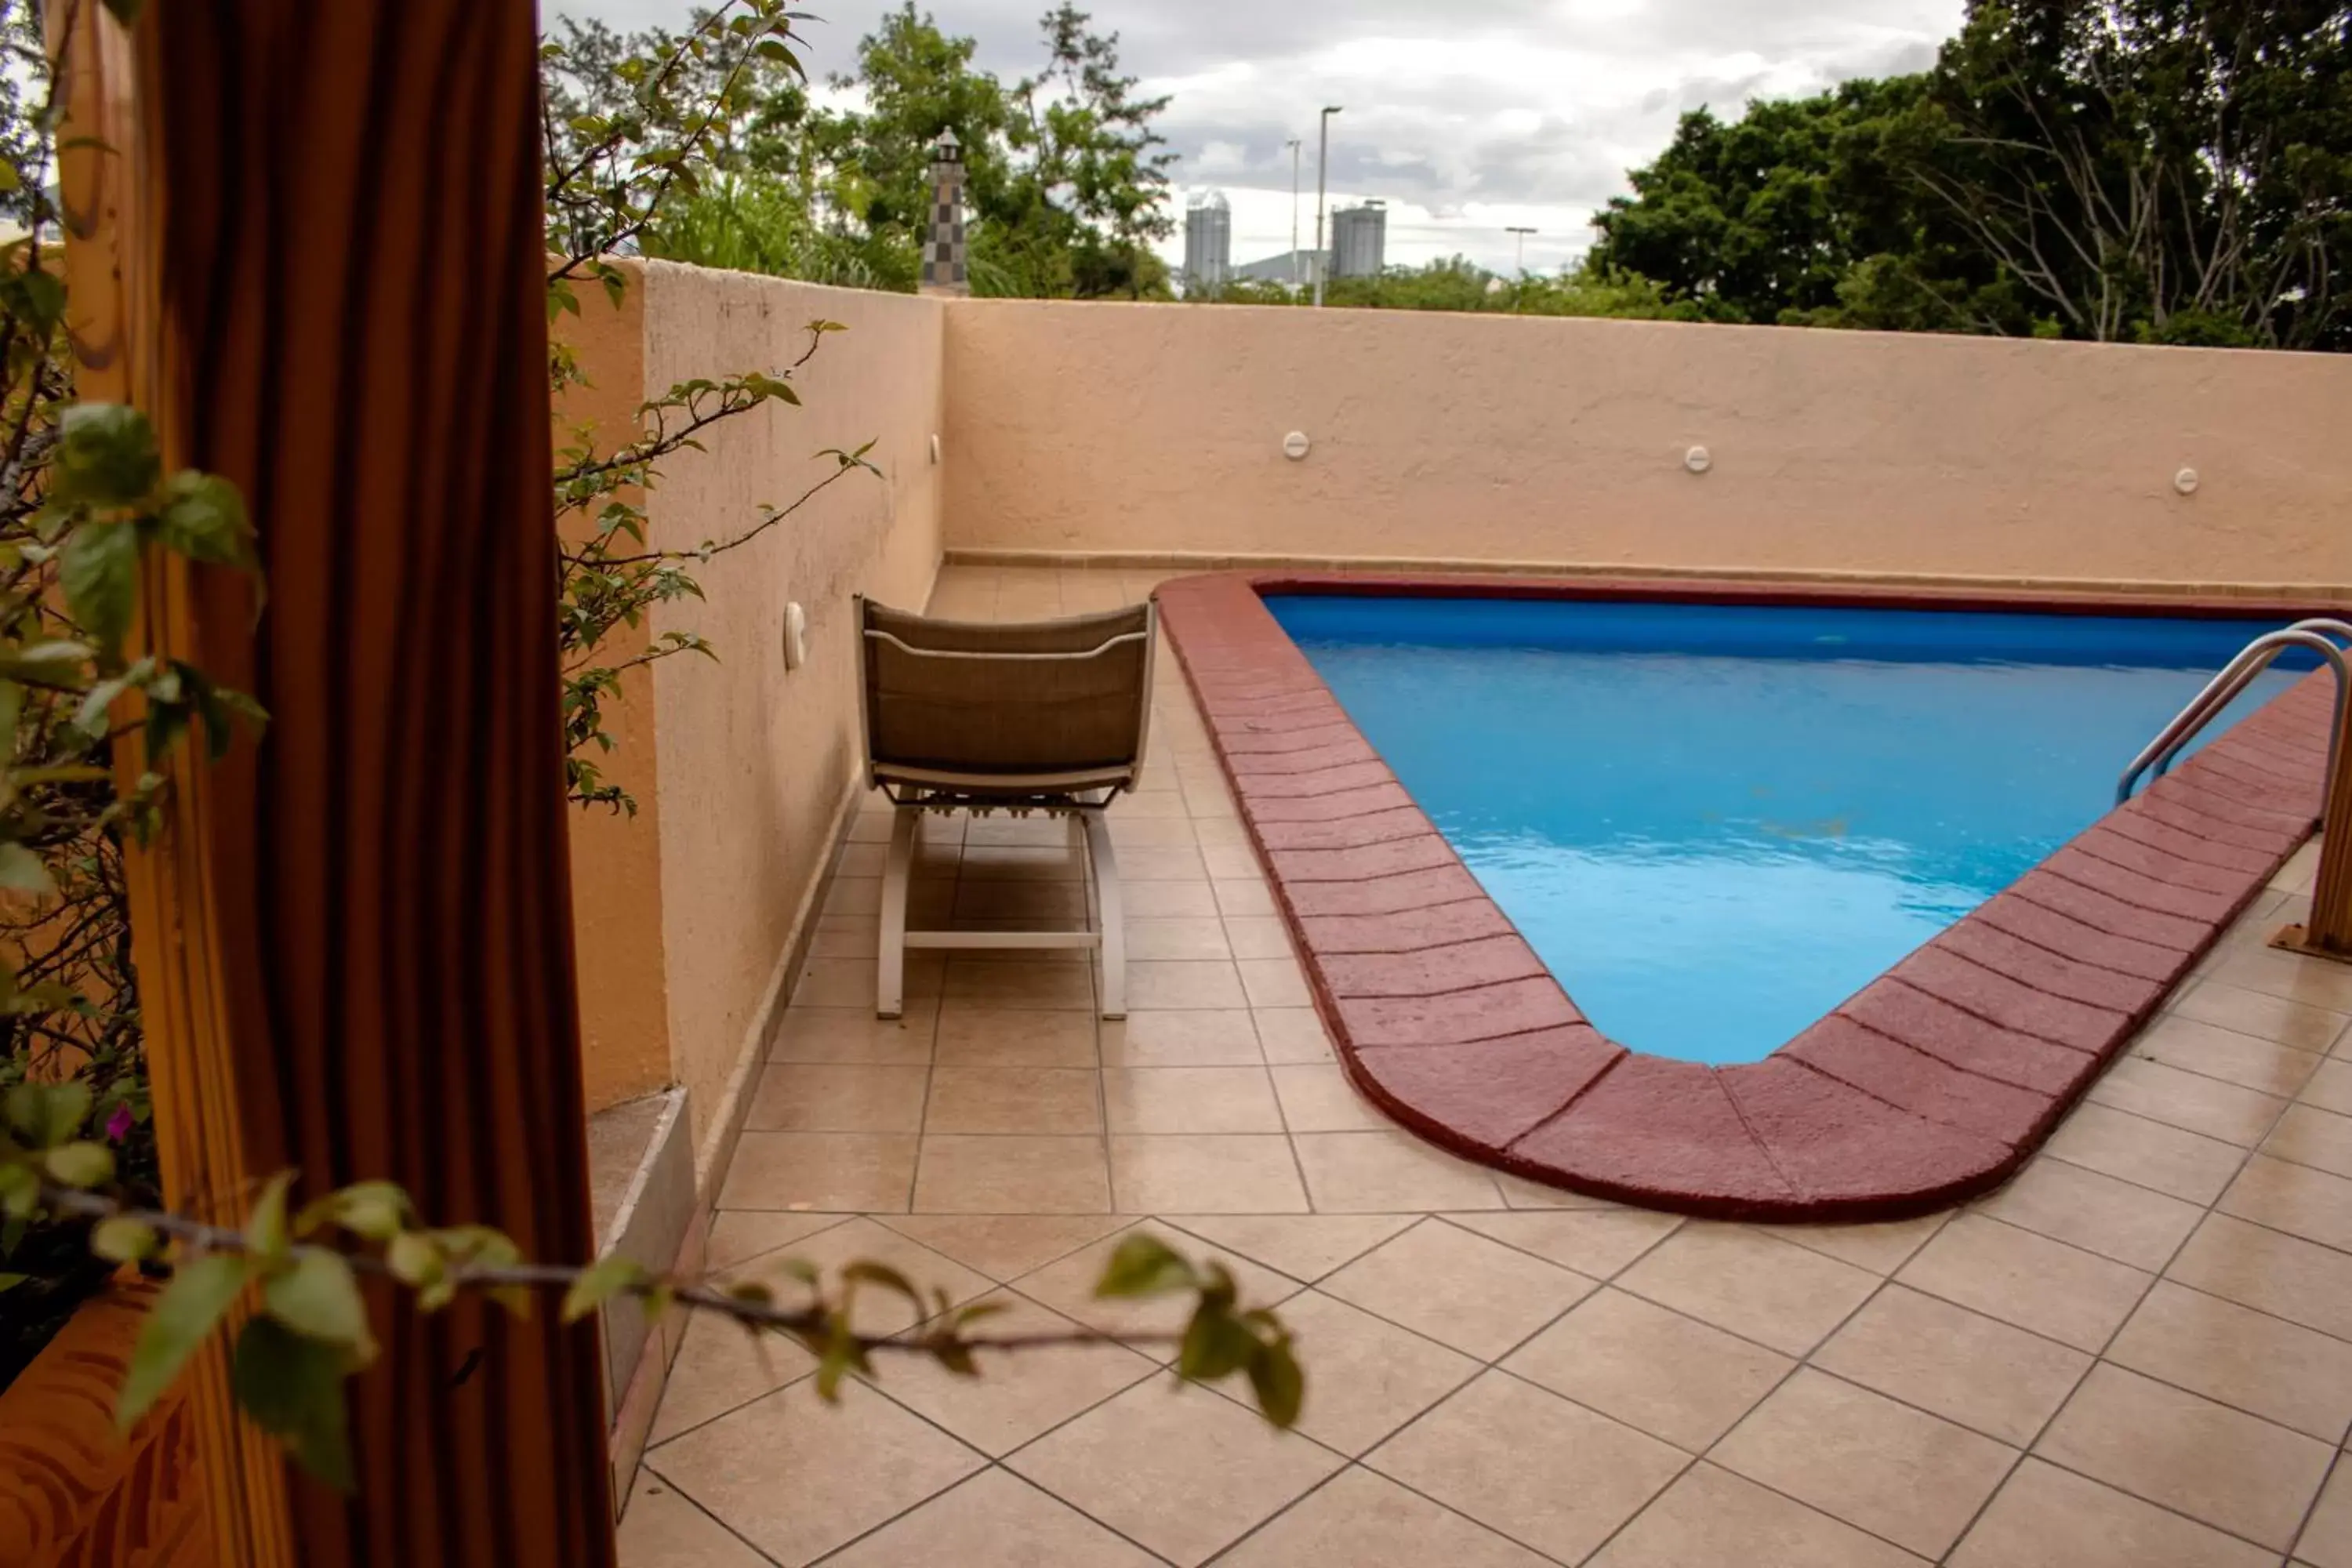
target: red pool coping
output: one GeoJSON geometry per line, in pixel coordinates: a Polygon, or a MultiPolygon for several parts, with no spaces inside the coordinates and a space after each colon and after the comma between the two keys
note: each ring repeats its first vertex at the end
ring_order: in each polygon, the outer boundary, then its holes
{"type": "Polygon", "coordinates": [[[1595,1029],[1386,766],[1263,602],[1264,594],[1510,597],[2296,618],[2310,605],[1665,580],[1403,579],[1353,574],[1223,574],[1177,580],[1158,590],[1162,616],[1346,1072],[1366,1095],[1421,1137],[1497,1170],[1567,1189],[1702,1215],[1781,1222],[1888,1219],[1930,1211],[1993,1188],[2015,1171],[2319,823],[2332,696],[2324,670],[2283,693],[1759,1063],[1717,1068],[1627,1050],[1595,1029]]]}

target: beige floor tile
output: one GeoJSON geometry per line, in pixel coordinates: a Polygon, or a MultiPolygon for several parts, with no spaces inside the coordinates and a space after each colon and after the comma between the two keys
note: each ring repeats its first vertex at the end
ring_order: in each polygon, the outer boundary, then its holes
{"type": "Polygon", "coordinates": [[[836,879],[827,891],[821,911],[826,916],[878,915],[881,903],[879,877],[856,879],[836,879]]]}
{"type": "Polygon", "coordinates": [[[1264,870],[1254,851],[1247,845],[1219,846],[1203,850],[1203,859],[1212,879],[1216,880],[1243,879],[1263,877],[1264,870]]]}
{"type": "Polygon", "coordinates": [[[732,1156],[717,1206],[724,1208],[843,1212],[905,1211],[913,1180],[918,1140],[905,1135],[768,1132],[742,1133],[732,1156]]]}
{"type": "MultiPolygon", "coordinates": [[[[1098,1342],[1065,1347],[1034,1348],[1013,1352],[977,1352],[979,1377],[961,1376],[924,1357],[898,1357],[877,1362],[874,1382],[885,1394],[992,1457],[1001,1457],[1122,1390],[1163,1372],[1159,1362],[1118,1344],[1098,1342]]],[[[980,1298],[978,1302],[1005,1310],[973,1325],[967,1337],[977,1339],[1084,1331],[1076,1322],[1007,1289],[980,1298]]]]}
{"type": "Polygon", "coordinates": [[[1351,1468],[1290,1508],[1218,1560],[1218,1568],[1544,1568],[1545,1560],[1472,1521],[1369,1471],[1351,1468]]]}
{"type": "Polygon", "coordinates": [[[2243,945],[2230,951],[2210,973],[2210,978],[2326,1011],[2352,1015],[2352,969],[2259,945],[2243,945]]]}
{"type": "Polygon", "coordinates": [[[654,1476],[643,1476],[616,1531],[621,1568],[768,1568],[768,1561],[654,1476]]]}
{"type": "Polygon", "coordinates": [[[969,816],[963,840],[965,847],[1021,847],[1058,849],[1075,853],[1079,830],[1072,819],[1061,816],[993,815],[969,816]]]}
{"type": "Polygon", "coordinates": [[[935,1059],[940,1067],[1094,1068],[1097,1064],[1096,1019],[1090,1014],[1068,1011],[991,1009],[957,1003],[940,1010],[935,1059]]]}
{"type": "Polygon", "coordinates": [[[1197,962],[1129,962],[1128,976],[1129,1006],[1132,1012],[1160,1010],[1244,1009],[1246,1001],[1235,966],[1230,960],[1197,962]]]}
{"type": "Polygon", "coordinates": [[[802,1381],[653,1450],[648,1458],[657,1474],[785,1568],[798,1568],[883,1523],[982,1467],[983,1459],[971,1449],[853,1381],[844,1384],[838,1406],[820,1403],[811,1379],[802,1381]]]}
{"type": "Polygon", "coordinates": [[[1026,1482],[1001,1469],[990,1469],[959,1485],[825,1561],[825,1568],[900,1568],[927,1563],[970,1568],[1158,1568],[1156,1559],[1026,1482]]]}
{"type": "Polygon", "coordinates": [[[1110,1215],[908,1215],[886,1216],[882,1223],[939,1253],[999,1282],[1008,1282],[1101,1238],[1127,1223],[1110,1215]]]}
{"type": "Polygon", "coordinates": [[[910,1133],[920,1130],[928,1068],[919,1066],[856,1066],[780,1064],[768,1066],[761,1072],[744,1121],[747,1130],[764,1131],[910,1133]]]}
{"type": "Polygon", "coordinates": [[[1174,1226],[1148,1222],[1116,1233],[1019,1279],[1016,1289],[1050,1309],[1097,1331],[1143,1342],[1136,1347],[1161,1363],[1175,1359],[1174,1337],[1181,1333],[1193,1309],[1193,1298],[1181,1295],[1145,1299],[1099,1299],[1094,1292],[1118,1247],[1131,1231],[1152,1235],[1197,1264],[1222,1263],[1235,1280],[1240,1304],[1245,1309],[1277,1307],[1298,1290],[1300,1282],[1219,1247],[1201,1245],[1174,1226]]]}
{"type": "Polygon", "coordinates": [[[2207,979],[2189,986],[2171,1006],[2176,1015],[2306,1050],[2325,1052],[2343,1035],[2352,1020],[2342,1014],[2305,1006],[2261,993],[2207,979]]]}
{"type": "MultiPolygon", "coordinates": [[[[1278,1316],[1296,1337],[1297,1353],[1308,1373],[1308,1393],[1297,1429],[1317,1441],[1352,1456],[1360,1456],[1481,1371],[1480,1363],[1332,1298],[1309,1289],[1281,1303],[1278,1316]]],[[[1245,1391],[1237,1386],[1230,1391],[1240,1397],[1245,1391]]]]}
{"type": "Polygon", "coordinates": [[[1772,1236],[1883,1276],[1894,1273],[1950,1219],[1948,1212],[1899,1221],[1853,1224],[1777,1225],[1768,1227],[1772,1236]]]}
{"type": "Polygon", "coordinates": [[[1277,1433],[1255,1414],[1212,1392],[1192,1387],[1173,1391],[1154,1382],[1129,1390],[1011,1457],[1010,1468],[1182,1568],[1205,1561],[1321,1480],[1343,1463],[1338,1455],[1295,1434],[1277,1433]]]}
{"type": "Polygon", "coordinates": [[[2145,1272],[1979,1215],[1965,1215],[1948,1226],[1895,1277],[1906,1285],[2073,1346],[2095,1352],[2134,1309],[2150,1280],[2145,1272]]]}
{"type": "Polygon", "coordinates": [[[1487,1172],[1443,1152],[1398,1130],[1381,1131],[1301,1134],[1293,1138],[1314,1205],[1318,1212],[1360,1213],[1496,1209],[1504,1206],[1499,1190],[1487,1172]]]}
{"type": "Polygon", "coordinates": [[[1562,1563],[1580,1561],[1667,1485],[1688,1461],[1680,1450],[1502,1373],[1489,1372],[1377,1449],[1365,1461],[1372,1468],[1562,1563]]]}
{"type": "Polygon", "coordinates": [[[787,1246],[846,1221],[846,1216],[837,1214],[795,1213],[787,1211],[721,1210],[715,1212],[705,1242],[702,1268],[712,1272],[722,1270],[787,1246]]]}
{"type": "Polygon", "coordinates": [[[1244,844],[1247,842],[1247,830],[1235,816],[1221,803],[1209,803],[1218,808],[1215,815],[1205,816],[1196,815],[1192,819],[1196,842],[1205,848],[1217,846],[1244,844]]]}
{"type": "Polygon", "coordinates": [[[1221,1067],[1217,1068],[1113,1068],[1102,1073],[1102,1088],[1107,1125],[1112,1133],[1234,1133],[1282,1132],[1285,1125],[1265,1068],[1221,1067]]]}
{"type": "Polygon", "coordinates": [[[1604,1289],[1591,1296],[1505,1361],[1505,1369],[1694,1453],[1702,1452],[1738,1422],[1783,1378],[1794,1363],[1781,1355],[1622,1291],[1604,1289]]]}
{"type": "Polygon", "coordinates": [[[2263,1154],[2326,1171],[2339,1176],[2352,1177],[2352,1119],[2306,1105],[2291,1106],[2280,1119],[2277,1127],[2261,1147],[2263,1154]]]}
{"type": "Polygon", "coordinates": [[[2311,1079],[2305,1083],[2299,1096],[2303,1102],[2339,1114],[2352,1115],[2352,1061],[2336,1058],[2323,1059],[2311,1079]]]}
{"type": "Polygon", "coordinates": [[[1801,1356],[1835,1329],[1880,1283],[1874,1275],[1756,1231],[1712,1223],[1688,1223],[1617,1278],[1627,1290],[1788,1354],[1801,1356]]]}
{"type": "Polygon", "coordinates": [[[1433,1218],[1413,1227],[1330,1276],[1321,1287],[1326,1292],[1486,1361],[1498,1358],[1595,1289],[1593,1280],[1433,1218]]]}
{"type": "Polygon", "coordinates": [[[2260,1142],[2285,1104],[2277,1097],[2147,1060],[2127,1057],[2116,1062],[2090,1090],[2091,1100],[2243,1147],[2260,1142]]]}
{"type": "Polygon", "coordinates": [[[2343,1339],[2352,1340],[2352,1255],[2221,1215],[2210,1215],[2166,1273],[2168,1278],[2343,1339]]]}
{"type": "Polygon", "coordinates": [[[1882,1290],[1811,1358],[1814,1365],[2013,1446],[2028,1445],[2063,1405],[2091,1363],[2091,1356],[1897,1284],[1882,1290]]]}
{"type": "Polygon", "coordinates": [[[2174,1014],[2160,1017],[2138,1037],[2130,1054],[2281,1097],[2293,1097],[2311,1076],[2321,1058],[2310,1052],[2174,1014]]]}
{"type": "Polygon", "coordinates": [[[1228,1134],[1114,1135],[1109,1141],[1113,1194],[1118,1212],[1140,1215],[1173,1212],[1253,1214],[1305,1213],[1309,1207],[1287,1138],[1277,1134],[1228,1134]]]}
{"type": "Polygon", "coordinates": [[[1119,855],[1122,880],[1136,883],[1150,881],[1207,881],[1208,874],[1198,847],[1138,848],[1119,855]]]}
{"type": "Polygon", "coordinates": [[[1383,1130],[1395,1125],[1353,1088],[1341,1068],[1332,1065],[1286,1065],[1273,1068],[1273,1080],[1286,1127],[1293,1132],[1318,1132],[1383,1130]]]}
{"type": "Polygon", "coordinates": [[[961,1001],[1004,1008],[1033,1008],[1089,1012],[1096,1006],[1091,972],[1086,965],[1043,961],[958,958],[947,969],[942,994],[948,1005],[961,1001]]]}
{"type": "Polygon", "coordinates": [[[1457,1215],[1452,1220],[1466,1228],[1595,1279],[1612,1279],[1674,1231],[1682,1223],[1679,1216],[1628,1207],[1611,1205],[1594,1208],[1457,1215]]]}
{"type": "Polygon", "coordinates": [[[1492,1174],[1509,1208],[1516,1210],[1606,1210],[1625,1207],[1612,1200],[1553,1184],[1528,1180],[1498,1170],[1492,1174]]]}
{"type": "MultiPolygon", "coordinates": [[[[868,1217],[860,1216],[728,1270],[729,1283],[760,1282],[770,1288],[782,1307],[799,1306],[809,1300],[805,1288],[785,1271],[787,1261],[817,1268],[827,1293],[838,1293],[842,1269],[854,1263],[871,1262],[897,1270],[917,1287],[927,1302],[941,1291],[956,1305],[975,1298],[992,1288],[990,1279],[868,1217]]],[[[918,1313],[903,1298],[887,1291],[866,1289],[856,1295],[853,1326],[868,1334],[894,1334],[916,1325],[918,1313]]]]}
{"type": "Polygon", "coordinates": [[[811,940],[810,957],[874,960],[879,950],[879,936],[877,922],[863,917],[839,917],[819,916],[817,928],[811,940]]]}
{"type": "Polygon", "coordinates": [[[939,1008],[937,998],[908,998],[906,1016],[898,1020],[877,1019],[870,1007],[786,1009],[768,1057],[771,1062],[856,1065],[926,1064],[930,1060],[939,1008]]]}
{"type": "Polygon", "coordinates": [[[2332,1474],[2293,1552],[2296,1562],[2311,1568],[2352,1568],[2352,1466],[2339,1457],[2332,1474]]]}
{"type": "Polygon", "coordinates": [[[2122,1369],[2104,1364],[2095,1369],[2036,1447],[2037,1454],[2069,1468],[2283,1552],[2292,1542],[2335,1457],[2331,1446],[2122,1369]]]}
{"type": "Polygon", "coordinates": [[[1027,881],[1032,882],[1084,882],[1087,873],[1083,856],[1070,848],[982,845],[963,848],[957,863],[957,879],[967,882],[1027,881]]]}
{"type": "Polygon", "coordinates": [[[1093,1070],[1033,1068],[955,1068],[941,1066],[933,1070],[923,1130],[929,1134],[988,1134],[1075,1135],[1100,1133],[1099,1076],[1093,1070]]]}
{"type": "Polygon", "coordinates": [[[1336,1054],[1318,1016],[1310,1008],[1261,1009],[1254,1015],[1265,1061],[1277,1065],[1336,1065],[1336,1054]]]}
{"type": "Polygon", "coordinates": [[[2221,1212],[2342,1250],[2352,1251],[2352,1181],[2307,1166],[2257,1155],[2250,1161],[2217,1206],[2221,1212]]]}
{"type": "Polygon", "coordinates": [[[1164,1216],[1166,1223],[1303,1281],[1314,1282],[1370,1251],[1417,1221],[1418,1215],[1195,1215],[1180,1214],[1164,1216]]]}
{"type": "Polygon", "coordinates": [[[2352,1344],[2199,1291],[2160,1280],[2118,1336],[2106,1357],[2118,1364],[2335,1444],[2342,1440],[2352,1419],[2352,1344]]]}
{"type": "Polygon", "coordinates": [[[1162,882],[1128,882],[1123,889],[1129,919],[1166,918],[1214,918],[1220,914],[1219,903],[1209,883],[1200,881],[1170,881],[1162,882]]]}
{"type": "Polygon", "coordinates": [[[1244,1009],[1138,1012],[1122,1021],[1101,1025],[1101,1058],[1105,1068],[1260,1066],[1264,1060],[1251,1014],[1244,1009]]]}
{"type": "Polygon", "coordinates": [[[2210,1204],[2225,1189],[2245,1157],[2241,1147],[2094,1103],[2081,1103],[2066,1117],[2045,1147],[2045,1154],[2201,1205],[2210,1204]]]}
{"type": "Polygon", "coordinates": [[[1250,1005],[1255,1008],[1296,1007],[1311,1006],[1312,997],[1303,973],[1297,960],[1287,956],[1241,960],[1237,965],[1250,1005]]]}
{"type": "MultiPolygon", "coordinates": [[[[877,965],[869,960],[843,958],[812,958],[791,993],[792,1006],[803,1008],[832,1007],[872,1009],[876,1004],[877,965]]],[[[913,952],[907,959],[903,981],[906,997],[933,997],[942,994],[942,973],[945,966],[937,955],[913,952]]]]}
{"type": "Polygon", "coordinates": [[[1270,889],[1262,879],[1219,879],[1213,883],[1214,900],[1219,911],[1224,917],[1272,916],[1278,912],[1270,889]]]}
{"type": "Polygon", "coordinates": [[[2009,1471],[2017,1456],[2014,1448],[1808,1367],[1797,1373],[1716,1447],[1709,1458],[1723,1467],[1924,1555],[1937,1557],[1952,1544],[2009,1471]]]}
{"type": "Polygon", "coordinates": [[[2005,1222],[2149,1271],[2160,1270],[2202,1217],[2203,1210],[2197,1205],[2063,1161],[2042,1158],[2032,1161],[2005,1187],[1977,1205],[1981,1211],[2005,1222]]]}
{"type": "Polygon", "coordinates": [[[2030,1458],[2013,1474],[1948,1560],[1953,1568],[2275,1568],[2276,1555],[2105,1486],[2030,1458]]]}
{"type": "Polygon", "coordinates": [[[799,1345],[776,1334],[749,1334],[739,1325],[714,1314],[698,1313],[684,1322],[683,1339],[647,1439],[655,1447],[806,1376],[815,1371],[816,1359],[799,1345]]]}
{"type": "Polygon", "coordinates": [[[1101,1139],[1083,1136],[926,1135],[921,1141],[921,1158],[912,1206],[914,1212],[983,1214],[1092,1214],[1110,1211],[1108,1170],[1101,1139]]]}
{"type": "Polygon", "coordinates": [[[1591,1568],[1916,1568],[1922,1560],[1816,1510],[1707,1463],[1694,1466],[1591,1561],[1591,1568]]]}
{"type": "Polygon", "coordinates": [[[1228,918],[1224,922],[1228,942],[1234,956],[1240,960],[1289,958],[1296,957],[1286,922],[1277,917],[1257,916],[1228,918]]]}
{"type": "Polygon", "coordinates": [[[1135,919],[1126,923],[1130,959],[1148,961],[1215,961],[1230,959],[1233,955],[1225,938],[1223,922],[1213,918],[1135,919]]]}

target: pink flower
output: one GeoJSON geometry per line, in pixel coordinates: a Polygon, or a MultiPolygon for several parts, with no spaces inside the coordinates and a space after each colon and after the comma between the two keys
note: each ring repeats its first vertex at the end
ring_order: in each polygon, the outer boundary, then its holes
{"type": "Polygon", "coordinates": [[[120,1142],[128,1134],[133,1124],[133,1117],[128,1103],[119,1103],[105,1123],[105,1132],[110,1142],[120,1142]]]}

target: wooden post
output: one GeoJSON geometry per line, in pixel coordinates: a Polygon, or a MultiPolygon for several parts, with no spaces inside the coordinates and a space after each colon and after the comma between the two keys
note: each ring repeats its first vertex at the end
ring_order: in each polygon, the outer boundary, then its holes
{"type": "MultiPolygon", "coordinates": [[[[265,745],[177,775],[165,841],[137,862],[134,921],[158,1110],[174,1198],[226,1205],[255,1176],[292,1165],[308,1193],[363,1177],[400,1182],[433,1222],[499,1225],[533,1258],[592,1256],[558,720],[534,5],[528,0],[177,0],[146,5],[126,50],[94,0],[52,0],[67,34],[100,40],[86,57],[111,144],[79,177],[110,185],[72,226],[89,268],[120,267],[118,301],[85,322],[86,395],[128,396],[153,416],[170,463],[215,470],[241,487],[260,532],[268,609],[236,574],[150,573],[142,607],[147,642],[257,695],[274,716],[265,745]],[[110,204],[122,215],[112,253],[88,245],[110,204]]],[[[614,1562],[599,1355],[593,1325],[560,1328],[548,1309],[520,1325],[471,1302],[428,1320],[377,1300],[384,1356],[352,1391],[356,1495],[346,1499],[293,1475],[228,1414],[217,1358],[198,1371],[219,1563],[601,1568],[614,1562]]]]}

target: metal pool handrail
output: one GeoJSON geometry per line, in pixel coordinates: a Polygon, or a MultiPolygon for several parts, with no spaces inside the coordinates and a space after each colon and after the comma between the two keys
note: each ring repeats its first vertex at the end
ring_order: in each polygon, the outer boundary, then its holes
{"type": "Polygon", "coordinates": [[[2270,665],[2290,647],[2305,647],[2319,654],[2336,676],[2336,701],[2331,730],[2328,778],[2334,776],[2335,763],[2352,714],[2352,669],[2333,637],[2352,643],[2352,623],[2325,617],[2309,619],[2252,639],[2134,760],[2120,779],[2116,797],[2118,805],[2127,801],[2139,780],[2152,769],[2160,776],[2196,737],[2270,665]]]}

